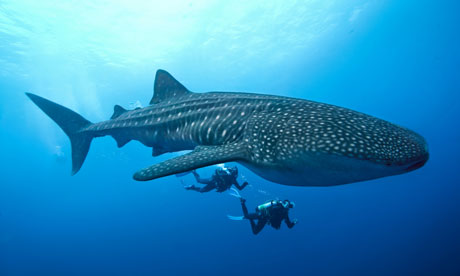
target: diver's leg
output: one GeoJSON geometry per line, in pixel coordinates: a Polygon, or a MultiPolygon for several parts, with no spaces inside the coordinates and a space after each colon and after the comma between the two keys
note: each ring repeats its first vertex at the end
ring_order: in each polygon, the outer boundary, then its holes
{"type": "Polygon", "coordinates": [[[249,213],[245,203],[247,201],[243,198],[241,198],[241,203],[244,216],[244,218],[249,219],[252,230],[255,235],[259,233],[263,228],[267,222],[267,220],[265,219],[260,219],[260,218],[259,214],[255,213],[249,213]],[[256,219],[258,220],[257,224],[253,221],[256,219]]]}
{"type": "Polygon", "coordinates": [[[208,192],[214,189],[215,187],[216,189],[216,186],[212,184],[208,184],[206,185],[197,191],[200,191],[198,192],[202,193],[208,192]]]}
{"type": "Polygon", "coordinates": [[[245,203],[246,201],[246,199],[242,198],[240,198],[242,208],[244,216],[246,217],[248,214],[248,210],[245,203]]]}
{"type": "Polygon", "coordinates": [[[236,181],[233,183],[235,187],[239,190],[243,190],[248,184],[248,182],[245,182],[241,185],[236,181]]]}
{"type": "Polygon", "coordinates": [[[196,187],[195,185],[190,185],[185,187],[183,187],[187,190],[191,190],[199,192],[201,189],[200,187],[196,187]]]}
{"type": "Polygon", "coordinates": [[[249,219],[252,231],[254,234],[254,235],[258,234],[255,232],[256,226],[256,225],[254,221],[254,219],[250,219],[250,221],[249,219]]]}
{"type": "Polygon", "coordinates": [[[263,229],[267,222],[267,220],[265,219],[259,219],[257,223],[258,224],[255,224],[253,219],[250,220],[251,224],[251,227],[254,235],[256,235],[263,229]]]}
{"type": "Polygon", "coordinates": [[[247,201],[243,198],[241,198],[241,204],[244,216],[244,218],[251,220],[255,219],[259,219],[259,214],[255,213],[249,213],[245,203],[247,201]]]}
{"type": "Polygon", "coordinates": [[[205,178],[201,178],[198,173],[194,170],[192,172],[197,182],[203,184],[212,184],[213,180],[212,178],[207,179],[205,178]]]}

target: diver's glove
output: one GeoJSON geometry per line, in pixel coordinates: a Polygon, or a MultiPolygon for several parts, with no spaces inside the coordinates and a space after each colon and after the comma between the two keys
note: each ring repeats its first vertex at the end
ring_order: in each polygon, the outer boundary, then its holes
{"type": "Polygon", "coordinates": [[[246,201],[247,200],[241,197],[240,200],[241,204],[245,204],[246,201]]]}
{"type": "Polygon", "coordinates": [[[298,223],[298,219],[294,219],[292,222],[294,226],[295,225],[298,223]]]}

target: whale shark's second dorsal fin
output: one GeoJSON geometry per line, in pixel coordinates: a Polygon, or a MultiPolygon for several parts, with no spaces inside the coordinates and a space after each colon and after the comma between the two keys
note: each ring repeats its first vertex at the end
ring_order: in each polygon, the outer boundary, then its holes
{"type": "Polygon", "coordinates": [[[127,111],[127,110],[122,107],[119,105],[115,105],[114,108],[114,112],[110,119],[114,119],[119,117],[119,116],[127,111]]]}
{"type": "Polygon", "coordinates": [[[156,104],[168,99],[187,94],[192,92],[187,89],[179,82],[167,72],[163,70],[157,70],[156,74],[154,86],[154,94],[149,104],[156,104]]]}

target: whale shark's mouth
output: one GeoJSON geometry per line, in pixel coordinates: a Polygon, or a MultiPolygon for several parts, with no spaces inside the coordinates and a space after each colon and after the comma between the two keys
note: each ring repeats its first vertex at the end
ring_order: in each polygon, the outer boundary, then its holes
{"type": "Polygon", "coordinates": [[[406,171],[412,171],[422,167],[427,162],[428,158],[424,158],[423,160],[419,161],[416,162],[410,165],[406,168],[406,171]]]}

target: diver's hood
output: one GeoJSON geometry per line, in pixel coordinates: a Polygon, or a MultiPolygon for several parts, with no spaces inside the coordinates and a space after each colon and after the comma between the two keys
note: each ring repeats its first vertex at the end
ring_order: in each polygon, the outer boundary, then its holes
{"type": "Polygon", "coordinates": [[[295,203],[291,201],[287,200],[284,200],[282,203],[283,207],[286,208],[293,208],[295,207],[295,203]]]}

